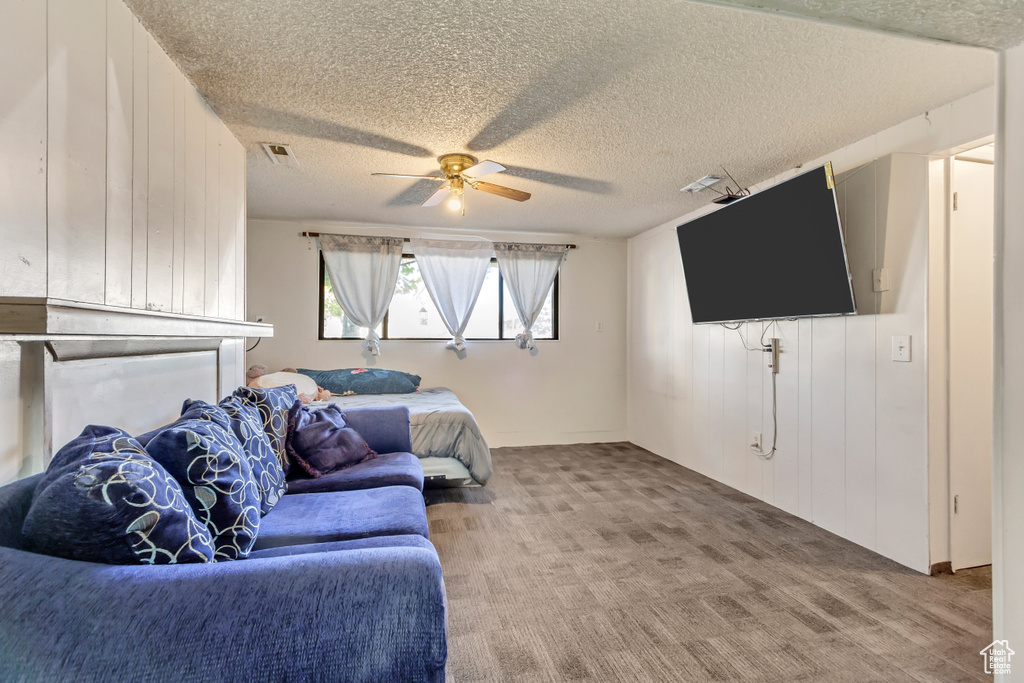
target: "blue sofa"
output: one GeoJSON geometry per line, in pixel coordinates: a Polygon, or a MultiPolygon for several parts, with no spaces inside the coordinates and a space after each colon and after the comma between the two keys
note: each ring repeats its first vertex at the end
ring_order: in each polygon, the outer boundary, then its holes
{"type": "Polygon", "coordinates": [[[0,487],[0,681],[246,680],[251,681],[443,681],[447,654],[445,592],[439,559],[430,541],[422,493],[422,473],[409,447],[408,411],[371,408],[347,412],[348,421],[381,456],[318,483],[314,492],[290,492],[262,519],[254,550],[247,559],[207,564],[157,565],[109,565],[63,559],[26,551],[21,529],[41,474],[0,487]]]}

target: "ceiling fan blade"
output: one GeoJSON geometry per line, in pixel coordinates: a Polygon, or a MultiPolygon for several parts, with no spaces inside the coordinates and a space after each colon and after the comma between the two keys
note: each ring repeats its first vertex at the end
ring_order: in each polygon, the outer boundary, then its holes
{"type": "Polygon", "coordinates": [[[377,176],[403,178],[430,179],[432,180],[443,181],[447,179],[443,176],[421,175],[402,174],[380,173],[373,173],[370,175],[377,176]]]}
{"type": "Polygon", "coordinates": [[[420,205],[426,207],[436,206],[442,202],[449,192],[449,185],[446,184],[437,190],[420,205]]]}
{"type": "Polygon", "coordinates": [[[507,170],[502,164],[488,160],[484,160],[462,171],[462,174],[471,177],[476,178],[495,173],[499,173],[507,170]]]}
{"type": "Polygon", "coordinates": [[[507,198],[522,202],[527,200],[531,197],[530,193],[482,181],[475,181],[470,185],[475,189],[507,198]]]}

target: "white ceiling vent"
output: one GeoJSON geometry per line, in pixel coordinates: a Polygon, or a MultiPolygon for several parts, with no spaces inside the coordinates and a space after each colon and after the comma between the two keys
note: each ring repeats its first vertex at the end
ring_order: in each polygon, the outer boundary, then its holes
{"type": "Polygon", "coordinates": [[[298,167],[299,165],[297,160],[289,145],[274,143],[260,143],[274,165],[285,165],[293,167],[298,167]]]}

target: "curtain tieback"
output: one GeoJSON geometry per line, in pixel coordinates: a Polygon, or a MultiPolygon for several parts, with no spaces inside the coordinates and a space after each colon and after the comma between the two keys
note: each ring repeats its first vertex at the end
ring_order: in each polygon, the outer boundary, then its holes
{"type": "Polygon", "coordinates": [[[464,337],[460,335],[456,335],[450,340],[446,344],[446,348],[452,349],[457,351],[461,351],[465,350],[465,341],[464,337]]]}
{"type": "Polygon", "coordinates": [[[365,338],[365,346],[370,351],[373,356],[380,356],[380,337],[371,327],[365,338]]]}
{"type": "Polygon", "coordinates": [[[521,349],[533,349],[535,346],[534,341],[534,337],[531,330],[526,330],[518,334],[517,334],[515,339],[517,346],[521,349]]]}

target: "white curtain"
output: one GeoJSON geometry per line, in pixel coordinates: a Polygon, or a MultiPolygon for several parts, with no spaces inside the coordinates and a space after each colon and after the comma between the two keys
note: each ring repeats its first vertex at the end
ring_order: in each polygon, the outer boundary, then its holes
{"type": "Polygon", "coordinates": [[[532,332],[532,327],[543,307],[556,275],[567,254],[568,250],[565,245],[549,245],[510,243],[494,243],[494,249],[504,283],[508,290],[524,330],[516,336],[516,342],[520,349],[533,349],[535,345],[532,332]]]}
{"type": "Polygon", "coordinates": [[[447,347],[459,351],[465,350],[463,335],[479,295],[493,252],[492,243],[485,241],[457,241],[412,239],[411,246],[425,286],[446,327],[453,338],[447,343],[447,347]]]}
{"type": "Polygon", "coordinates": [[[375,329],[384,319],[395,291],[403,249],[403,238],[339,235],[320,235],[317,240],[335,296],[344,312],[353,323],[369,330],[365,338],[366,348],[375,356],[380,354],[380,339],[375,329]]]}

